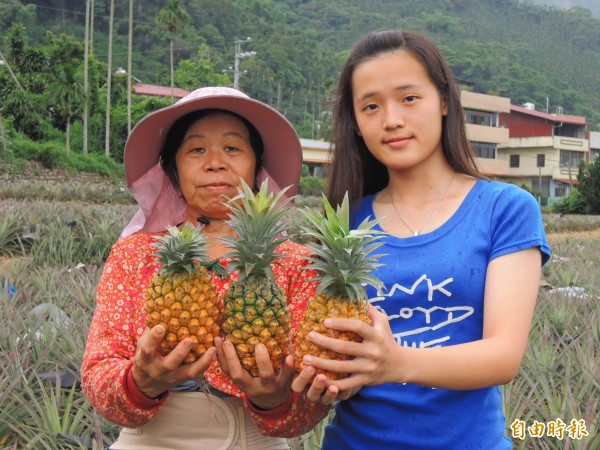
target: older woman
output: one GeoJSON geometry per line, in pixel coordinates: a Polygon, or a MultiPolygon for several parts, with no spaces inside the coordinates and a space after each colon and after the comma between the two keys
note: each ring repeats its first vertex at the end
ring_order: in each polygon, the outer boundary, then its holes
{"type": "MultiPolygon", "coordinates": [[[[208,240],[210,257],[227,264],[224,256],[229,250],[220,238],[235,235],[226,222],[229,210],[223,197],[234,198],[243,181],[252,187],[268,177],[270,189],[292,186],[285,194],[292,195],[296,192],[302,163],[301,147],[297,135],[287,120],[272,108],[229,87],[200,88],[171,106],[148,115],[133,130],[125,148],[125,168],[129,187],[141,207],[111,251],[97,290],[97,305],[90,330],[82,367],[83,389],[90,402],[106,419],[124,427],[112,449],[287,449],[286,437],[297,436],[309,430],[325,416],[329,407],[307,402],[304,395],[291,393],[292,363],[289,356],[281,371],[265,370],[265,376],[253,377],[243,370],[228,346],[218,339],[219,353],[214,346],[193,364],[181,364],[191,349],[183,340],[166,358],[159,356],[158,349],[164,332],[159,325],[150,330],[145,327],[144,292],[157,269],[152,245],[168,225],[201,224],[208,240]],[[210,396],[200,391],[198,380],[209,385],[210,396]]],[[[311,275],[306,268],[306,248],[288,241],[281,245],[277,252],[289,255],[272,266],[275,277],[286,294],[293,324],[299,324],[307,300],[315,293],[311,275]]],[[[232,280],[212,277],[219,296],[226,292],[232,280]]],[[[271,362],[259,348],[256,357],[263,367],[271,362]]]]}

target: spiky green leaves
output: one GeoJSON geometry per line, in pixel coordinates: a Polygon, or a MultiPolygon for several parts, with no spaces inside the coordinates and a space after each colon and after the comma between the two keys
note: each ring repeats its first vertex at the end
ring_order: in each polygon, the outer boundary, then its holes
{"type": "Polygon", "coordinates": [[[187,222],[180,230],[174,226],[167,227],[167,234],[162,236],[157,237],[158,242],[151,245],[156,249],[154,254],[157,258],[162,267],[159,272],[163,275],[170,275],[176,273],[193,273],[197,271],[196,261],[201,264],[209,270],[214,270],[217,274],[222,275],[223,267],[213,262],[209,262],[209,256],[207,252],[208,243],[205,236],[201,231],[201,227],[196,227],[187,222]]]}
{"type": "Polygon", "coordinates": [[[324,213],[314,209],[306,208],[302,210],[310,226],[303,226],[302,230],[309,235],[317,239],[317,243],[306,244],[313,252],[313,256],[308,258],[311,262],[311,267],[318,272],[319,292],[332,296],[354,300],[365,299],[366,295],[363,284],[369,284],[378,289],[382,287],[381,281],[370,273],[376,268],[382,265],[377,262],[382,255],[373,255],[372,252],[384,244],[376,241],[382,237],[382,231],[372,229],[381,219],[370,220],[366,218],[355,230],[350,230],[350,210],[348,197],[347,193],[336,211],[323,195],[324,213]]]}
{"type": "Polygon", "coordinates": [[[238,239],[231,237],[220,238],[233,249],[225,256],[233,258],[229,266],[233,270],[239,270],[239,280],[252,279],[256,277],[266,277],[274,282],[271,264],[277,259],[284,256],[274,252],[278,246],[288,238],[284,235],[286,223],[282,220],[286,210],[285,205],[292,199],[285,199],[284,195],[289,186],[282,190],[276,195],[268,192],[268,179],[263,182],[258,192],[254,193],[250,187],[242,179],[242,187],[236,197],[229,199],[227,204],[231,211],[230,217],[227,223],[238,235],[238,239]]]}

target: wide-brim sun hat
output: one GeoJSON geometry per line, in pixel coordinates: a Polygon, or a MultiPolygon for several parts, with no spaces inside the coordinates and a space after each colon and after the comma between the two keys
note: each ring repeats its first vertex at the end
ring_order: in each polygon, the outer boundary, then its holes
{"type": "Polygon", "coordinates": [[[178,119],[194,111],[208,109],[220,109],[233,112],[243,117],[253,124],[262,138],[264,149],[262,167],[279,187],[292,186],[287,195],[295,195],[302,168],[302,148],[298,137],[294,129],[287,119],[275,109],[259,101],[255,100],[238,90],[226,87],[203,87],[195,90],[172,105],[149,114],[136,125],[129,136],[124,152],[125,173],[129,187],[156,164],[168,131],[178,119]]]}
{"type": "Polygon", "coordinates": [[[258,184],[268,178],[269,191],[276,192],[289,186],[284,196],[291,197],[297,193],[302,167],[302,148],[298,136],[290,122],[278,111],[266,104],[251,98],[239,90],[227,87],[203,87],[193,91],[172,105],[149,114],[136,124],[127,141],[124,154],[125,175],[128,187],[138,202],[141,209],[123,232],[122,236],[139,231],[155,232],[164,229],[166,225],[176,224],[183,216],[185,203],[179,194],[174,189],[160,166],[159,156],[169,130],[177,120],[191,112],[208,109],[218,109],[233,112],[243,117],[254,125],[261,137],[264,149],[261,166],[257,179],[258,184]]]}

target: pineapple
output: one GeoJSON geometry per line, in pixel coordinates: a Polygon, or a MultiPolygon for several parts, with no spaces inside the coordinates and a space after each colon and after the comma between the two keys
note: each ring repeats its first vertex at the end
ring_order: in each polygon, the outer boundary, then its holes
{"type": "Polygon", "coordinates": [[[239,195],[228,201],[231,212],[228,224],[237,234],[239,238],[227,237],[221,238],[233,249],[227,256],[233,259],[229,264],[229,270],[240,270],[237,281],[232,283],[224,298],[223,323],[222,327],[227,339],[233,344],[243,367],[253,376],[259,376],[254,354],[256,345],[262,342],[266,347],[275,370],[281,369],[283,359],[290,353],[288,349],[290,322],[286,296],[275,280],[271,267],[275,260],[285,256],[275,253],[276,248],[287,239],[283,234],[285,230],[285,224],[281,221],[286,210],[282,207],[290,200],[281,200],[286,188],[275,196],[267,192],[268,183],[267,179],[256,194],[244,183],[239,195]]]}
{"type": "MultiPolygon", "coordinates": [[[[304,367],[303,356],[309,354],[325,359],[348,360],[350,356],[327,350],[308,340],[307,335],[311,331],[342,340],[360,342],[362,337],[353,332],[344,332],[324,327],[323,320],[330,317],[358,319],[368,323],[366,291],[363,284],[369,284],[378,289],[382,287],[381,281],[369,272],[382,264],[376,262],[381,255],[370,254],[383,244],[375,242],[384,233],[371,228],[380,221],[365,219],[356,230],[350,230],[349,219],[349,203],[347,193],[341,205],[335,211],[324,195],[324,213],[308,208],[301,210],[310,225],[302,227],[303,231],[318,241],[306,244],[314,254],[308,258],[311,262],[310,267],[316,271],[318,284],[316,296],[310,300],[304,313],[302,324],[295,337],[295,368],[299,373],[304,367]]],[[[316,373],[324,373],[328,379],[340,379],[349,375],[318,369],[316,373]]]]}
{"type": "Polygon", "coordinates": [[[160,347],[160,354],[166,355],[173,350],[178,343],[188,337],[194,340],[196,344],[183,362],[191,363],[200,358],[213,343],[214,337],[219,335],[222,315],[218,297],[209,272],[213,270],[219,275],[224,275],[224,268],[215,262],[208,262],[207,243],[201,229],[186,223],[180,231],[177,227],[169,227],[166,235],[158,237],[158,242],[152,245],[157,249],[154,254],[162,266],[152,279],[150,287],[146,290],[146,325],[151,328],[161,323],[166,331],[160,347]]]}

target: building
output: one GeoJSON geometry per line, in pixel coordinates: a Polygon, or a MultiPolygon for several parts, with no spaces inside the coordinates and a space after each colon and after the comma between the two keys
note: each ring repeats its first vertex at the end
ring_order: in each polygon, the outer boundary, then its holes
{"type": "Polygon", "coordinates": [[[588,132],[587,137],[589,141],[590,147],[589,157],[588,162],[595,162],[600,154],[600,132],[588,132]]]}
{"type": "Polygon", "coordinates": [[[471,92],[463,89],[461,93],[461,102],[464,110],[467,136],[474,150],[478,167],[482,172],[492,177],[501,178],[509,176],[509,170],[508,163],[504,159],[499,157],[498,150],[499,146],[507,144],[509,140],[509,130],[500,125],[500,114],[510,112],[510,99],[503,97],[471,92]]]}
{"type": "Polygon", "coordinates": [[[303,154],[303,162],[308,168],[308,175],[324,178],[327,176],[327,168],[331,161],[331,143],[324,141],[309,139],[304,139],[300,138],[303,154]]]}
{"type": "Polygon", "coordinates": [[[553,114],[536,110],[533,104],[527,103],[522,106],[511,105],[509,113],[500,113],[500,124],[509,130],[509,142],[500,146],[498,157],[508,162],[510,177],[506,180],[541,193],[549,202],[568,196],[571,187],[577,183],[579,161],[589,161],[589,141],[586,137],[586,118],[579,116],[565,115],[560,108],[553,114]]]}

